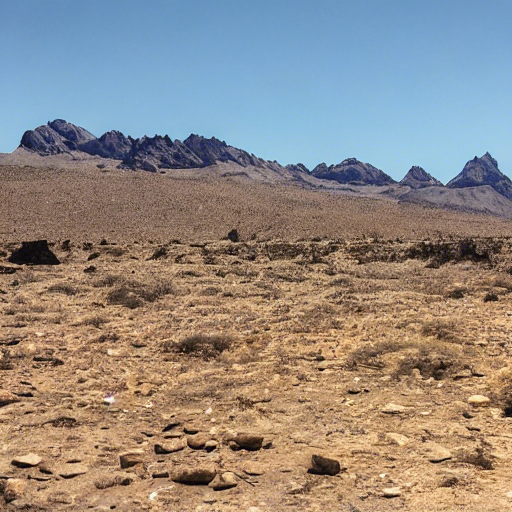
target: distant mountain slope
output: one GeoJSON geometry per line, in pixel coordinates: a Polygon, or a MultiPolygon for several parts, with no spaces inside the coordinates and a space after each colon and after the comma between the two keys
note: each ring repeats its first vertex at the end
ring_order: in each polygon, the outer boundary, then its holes
{"type": "Polygon", "coordinates": [[[483,186],[460,188],[456,189],[444,187],[430,187],[414,189],[400,196],[400,202],[412,203],[446,209],[452,209],[475,213],[482,213],[512,218],[512,202],[497,192],[491,186],[485,185],[483,186]]]}
{"type": "Polygon", "coordinates": [[[421,167],[417,166],[412,166],[406,175],[399,183],[402,185],[411,187],[413,189],[435,186],[444,186],[441,182],[433,177],[428,173],[421,167]]]}
{"type": "Polygon", "coordinates": [[[355,185],[375,185],[379,186],[388,185],[396,183],[392,178],[379,169],[367,163],[364,163],[354,158],[349,158],[336,165],[327,166],[324,162],[313,169],[312,174],[319,179],[332,180],[339,183],[355,185]]]}
{"type": "Polygon", "coordinates": [[[488,153],[479,158],[475,156],[472,160],[468,161],[460,174],[450,181],[446,186],[449,188],[462,188],[488,185],[505,197],[512,201],[512,181],[499,170],[497,161],[488,153]]]}

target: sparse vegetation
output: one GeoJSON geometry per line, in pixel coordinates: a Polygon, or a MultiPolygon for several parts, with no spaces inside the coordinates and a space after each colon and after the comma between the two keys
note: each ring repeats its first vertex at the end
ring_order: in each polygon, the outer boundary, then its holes
{"type": "Polygon", "coordinates": [[[422,334],[426,336],[431,336],[443,341],[454,343],[458,343],[461,341],[459,336],[456,332],[459,330],[455,321],[449,320],[433,320],[428,322],[424,323],[422,330],[422,334]]]}
{"type": "Polygon", "coordinates": [[[230,335],[220,334],[213,335],[197,334],[185,338],[176,344],[174,348],[177,352],[186,354],[199,356],[205,360],[215,359],[226,350],[232,347],[234,340],[230,335]]]}
{"type": "Polygon", "coordinates": [[[74,286],[67,283],[56,283],[47,288],[47,292],[52,293],[62,293],[66,295],[72,296],[77,294],[78,293],[78,289],[74,286]]]}

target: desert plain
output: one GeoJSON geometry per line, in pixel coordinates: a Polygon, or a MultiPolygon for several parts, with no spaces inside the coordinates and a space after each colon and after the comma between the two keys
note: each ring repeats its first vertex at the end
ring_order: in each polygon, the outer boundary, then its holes
{"type": "Polygon", "coordinates": [[[0,167],[0,509],[34,511],[328,511],[494,512],[512,510],[512,345],[512,222],[496,217],[425,208],[371,197],[254,180],[222,165],[209,169],[153,173],[67,164],[60,167],[7,165],[0,167]],[[8,259],[23,241],[46,239],[60,265],[17,265],[8,259]]]}

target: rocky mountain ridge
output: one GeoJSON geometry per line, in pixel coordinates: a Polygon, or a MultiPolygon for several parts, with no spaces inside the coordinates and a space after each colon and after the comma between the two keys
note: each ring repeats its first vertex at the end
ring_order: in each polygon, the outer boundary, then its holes
{"type": "Polygon", "coordinates": [[[361,162],[355,158],[349,158],[344,160],[339,164],[328,166],[324,163],[320,164],[313,169],[312,175],[318,178],[331,180],[346,184],[357,185],[378,185],[376,186],[390,185],[396,183],[392,178],[379,169],[370,164],[361,162]]]}
{"type": "Polygon", "coordinates": [[[398,183],[383,171],[368,163],[364,163],[352,157],[330,166],[325,163],[318,164],[311,172],[302,164],[292,164],[284,166],[275,161],[264,160],[244,150],[236,148],[214,137],[208,138],[193,133],[183,141],[171,139],[168,135],[151,137],[145,136],[135,139],[115,130],[107,132],[97,138],[85,129],[62,120],[58,119],[24,133],[19,147],[42,156],[65,154],[73,156],[91,155],[120,161],[118,167],[124,169],[138,169],[155,172],[161,169],[198,169],[221,163],[232,163],[245,168],[255,169],[259,172],[274,174],[278,180],[284,177],[312,186],[340,188],[340,184],[356,188],[369,186],[382,187],[386,195],[403,200],[414,197],[416,202],[424,198],[427,204],[436,196],[435,205],[453,196],[459,203],[462,196],[475,197],[480,194],[449,194],[447,189],[462,189],[487,186],[508,200],[512,200],[512,181],[499,170],[497,161],[488,153],[467,162],[462,172],[445,186],[419,166],[411,167],[405,177],[398,183]],[[422,191],[432,187],[437,190],[427,192],[422,191]]]}

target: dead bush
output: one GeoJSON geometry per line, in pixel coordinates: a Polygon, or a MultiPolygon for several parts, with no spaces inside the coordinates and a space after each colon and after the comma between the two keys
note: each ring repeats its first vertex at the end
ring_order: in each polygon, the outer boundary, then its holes
{"type": "Polygon", "coordinates": [[[134,309],[143,305],[144,301],[153,302],[162,296],[171,294],[175,292],[172,283],[168,282],[141,283],[136,281],[124,280],[117,280],[117,284],[107,295],[107,302],[112,305],[121,305],[129,308],[134,309]]]}
{"type": "Polygon", "coordinates": [[[175,345],[175,349],[177,352],[201,357],[205,360],[215,359],[226,350],[227,350],[232,346],[234,341],[231,336],[223,334],[212,335],[200,334],[196,334],[185,338],[175,345]]]}
{"type": "Polygon", "coordinates": [[[447,298],[458,299],[462,299],[466,295],[468,291],[467,288],[463,287],[456,287],[454,288],[449,290],[443,295],[447,298]]]}
{"type": "Polygon", "coordinates": [[[413,352],[408,354],[399,364],[393,375],[397,379],[404,375],[411,375],[414,369],[418,369],[422,377],[426,379],[433,378],[436,380],[441,380],[466,367],[460,359],[460,355],[455,351],[438,343],[415,348],[413,352]]]}
{"type": "Polygon", "coordinates": [[[69,284],[65,283],[58,283],[51,285],[47,290],[47,292],[52,293],[61,293],[70,296],[76,295],[78,293],[78,289],[75,287],[69,284]]]}
{"type": "Polygon", "coordinates": [[[12,358],[10,351],[6,349],[2,349],[0,353],[0,370],[9,370],[13,369],[12,358]]]}
{"type": "Polygon", "coordinates": [[[431,336],[435,337],[440,340],[449,342],[456,343],[460,342],[460,337],[456,334],[457,328],[455,321],[439,320],[434,320],[425,323],[422,328],[422,334],[426,336],[431,336]]]}
{"type": "Polygon", "coordinates": [[[482,441],[480,446],[479,446],[473,451],[464,451],[458,455],[458,461],[460,462],[470,464],[480,468],[484,470],[494,470],[494,457],[490,454],[490,450],[488,445],[482,441]]]}
{"type": "Polygon", "coordinates": [[[404,344],[394,341],[385,341],[374,344],[371,344],[358,348],[350,353],[347,362],[347,367],[353,369],[357,368],[359,366],[371,367],[380,369],[384,367],[385,363],[382,359],[383,356],[390,353],[397,352],[405,348],[404,344]]]}
{"type": "Polygon", "coordinates": [[[82,325],[90,325],[99,328],[104,324],[109,322],[110,321],[106,318],[102,316],[98,315],[94,315],[85,319],[82,321],[82,325]]]}

